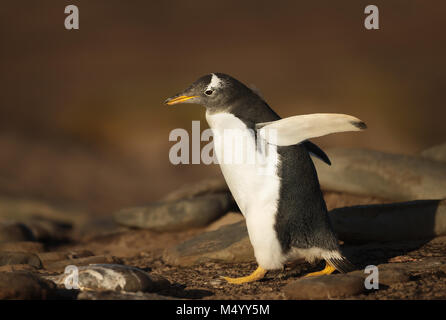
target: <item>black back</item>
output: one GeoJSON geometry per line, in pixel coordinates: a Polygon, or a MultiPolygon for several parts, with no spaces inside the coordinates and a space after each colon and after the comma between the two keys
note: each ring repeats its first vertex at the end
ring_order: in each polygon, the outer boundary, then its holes
{"type": "Polygon", "coordinates": [[[278,147],[278,152],[280,157],[278,173],[281,179],[280,196],[275,228],[283,250],[287,252],[291,247],[304,248],[316,247],[331,250],[338,250],[338,244],[329,219],[326,206],[313,162],[307,150],[303,144],[284,147],[278,147]]]}

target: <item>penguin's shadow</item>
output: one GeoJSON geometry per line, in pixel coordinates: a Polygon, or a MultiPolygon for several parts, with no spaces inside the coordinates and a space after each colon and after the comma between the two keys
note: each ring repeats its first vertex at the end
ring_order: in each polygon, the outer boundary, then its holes
{"type": "MultiPolygon", "coordinates": [[[[347,230],[344,226],[342,229],[345,234],[350,234],[350,241],[341,247],[342,253],[356,266],[355,270],[363,269],[369,265],[377,265],[385,263],[389,263],[389,259],[400,256],[404,256],[411,252],[418,250],[437,237],[436,230],[438,227],[438,210],[441,200],[414,200],[414,201],[390,203],[383,205],[378,205],[352,206],[358,208],[358,215],[360,215],[364,207],[370,207],[379,206],[383,210],[389,210],[389,218],[383,216],[383,219],[372,218],[368,224],[363,223],[358,225],[358,229],[352,230],[347,230]],[[381,239],[375,236],[375,241],[367,241],[368,234],[373,237],[373,230],[380,230],[381,239]],[[411,230],[416,230],[416,235],[411,236],[411,230]],[[417,212],[417,204],[423,212],[417,212]],[[386,231],[393,235],[385,234],[386,231]],[[418,238],[423,234],[423,238],[418,238]],[[391,240],[393,238],[399,240],[391,240]]],[[[340,208],[330,211],[332,219],[336,215],[335,210],[342,212],[343,208],[340,208]]]]}
{"type": "MultiPolygon", "coordinates": [[[[429,239],[407,241],[387,242],[378,242],[349,245],[342,246],[342,252],[355,267],[352,271],[359,270],[363,270],[370,265],[388,264],[390,259],[400,256],[404,256],[411,252],[419,249],[434,238],[427,238],[429,239]]],[[[313,264],[306,262],[297,262],[286,265],[283,270],[272,272],[271,277],[277,277],[282,280],[286,280],[296,278],[300,278],[309,273],[322,270],[325,266],[325,261],[320,261],[313,264]]]]}
{"type": "Polygon", "coordinates": [[[344,254],[355,266],[355,270],[363,269],[367,266],[372,265],[376,265],[388,263],[390,259],[400,256],[404,256],[411,252],[419,249],[432,240],[433,238],[428,239],[404,241],[386,242],[380,243],[376,242],[364,244],[348,245],[343,246],[342,250],[344,254]]]}
{"type": "Polygon", "coordinates": [[[324,269],[325,264],[326,263],[322,261],[312,264],[302,261],[297,261],[286,264],[282,270],[278,270],[270,271],[267,276],[264,280],[266,281],[274,279],[285,280],[301,278],[306,275],[306,274],[324,269]]]}

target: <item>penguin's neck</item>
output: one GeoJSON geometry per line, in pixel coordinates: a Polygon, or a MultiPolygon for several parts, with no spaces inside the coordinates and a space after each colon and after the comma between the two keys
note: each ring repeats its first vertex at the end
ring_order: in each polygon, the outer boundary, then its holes
{"type": "MultiPolygon", "coordinates": [[[[222,106],[207,108],[206,114],[206,118],[219,114],[230,114],[241,121],[250,129],[255,129],[255,124],[258,123],[273,121],[281,119],[280,118],[275,111],[270,108],[268,104],[256,94],[250,91],[250,94],[235,97],[222,106]]],[[[230,125],[226,121],[224,125],[230,125]]],[[[212,127],[211,123],[208,124],[212,127]]]]}
{"type": "Polygon", "coordinates": [[[207,111],[206,114],[206,119],[210,127],[214,132],[222,130],[231,129],[236,129],[245,130],[250,127],[249,125],[226,109],[222,111],[217,112],[213,112],[207,111]]]}

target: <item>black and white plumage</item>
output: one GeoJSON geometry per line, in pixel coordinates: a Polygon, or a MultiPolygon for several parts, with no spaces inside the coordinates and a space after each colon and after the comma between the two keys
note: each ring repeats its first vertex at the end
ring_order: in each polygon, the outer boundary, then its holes
{"type": "Polygon", "coordinates": [[[355,117],[336,114],[318,114],[292,117],[281,119],[258,94],[237,80],[225,74],[215,73],[200,78],[182,93],[166,100],[169,105],[183,102],[200,104],[206,107],[206,118],[214,134],[214,142],[220,138],[226,129],[251,130],[247,143],[250,151],[260,153],[256,139],[265,139],[267,143],[276,145],[276,160],[273,164],[272,175],[258,175],[258,163],[225,163],[222,158],[225,153],[223,144],[214,145],[223,175],[234,197],[246,220],[249,236],[259,266],[265,270],[281,269],[286,262],[302,258],[311,262],[317,259],[323,259],[334,268],[342,272],[348,271],[352,266],[340,252],[337,239],[332,229],[314,165],[309,154],[316,156],[329,164],[329,160],[325,153],[308,139],[336,132],[357,131],[365,128],[365,124],[355,117]],[[265,132],[269,129],[274,129],[278,136],[271,142],[265,132]]]}

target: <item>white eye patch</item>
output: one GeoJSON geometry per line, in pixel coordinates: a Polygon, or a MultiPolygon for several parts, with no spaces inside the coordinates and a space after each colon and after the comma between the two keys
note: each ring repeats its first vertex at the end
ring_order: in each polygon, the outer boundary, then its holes
{"type": "Polygon", "coordinates": [[[206,91],[209,90],[214,90],[223,86],[223,83],[221,79],[213,73],[212,74],[211,80],[210,82],[206,89],[206,91]]]}

